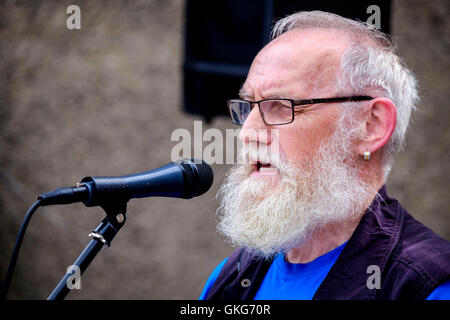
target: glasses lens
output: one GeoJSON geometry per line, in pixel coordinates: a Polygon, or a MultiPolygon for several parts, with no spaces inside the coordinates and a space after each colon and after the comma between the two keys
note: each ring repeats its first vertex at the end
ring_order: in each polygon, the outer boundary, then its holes
{"type": "Polygon", "coordinates": [[[250,103],[240,100],[229,100],[228,103],[230,114],[233,123],[239,125],[243,125],[244,122],[250,113],[250,103]]]}
{"type": "Polygon", "coordinates": [[[280,124],[289,123],[293,121],[293,114],[292,105],[290,100],[279,100],[273,99],[275,100],[268,100],[260,102],[260,108],[266,123],[274,125],[280,124]]]}

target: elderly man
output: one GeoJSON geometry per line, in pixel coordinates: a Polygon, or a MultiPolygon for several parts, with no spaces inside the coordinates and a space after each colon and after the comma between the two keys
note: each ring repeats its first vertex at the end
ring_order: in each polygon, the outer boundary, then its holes
{"type": "Polygon", "coordinates": [[[273,30],[273,40],[259,52],[253,62],[238,99],[227,101],[233,123],[243,126],[239,136],[245,148],[244,163],[232,169],[219,193],[219,229],[238,249],[216,268],[208,280],[199,299],[450,299],[450,244],[414,219],[398,202],[387,195],[385,185],[396,152],[402,147],[411,112],[418,100],[415,78],[397,55],[389,39],[379,31],[365,24],[325,12],[298,12],[277,22],[273,30]]]}

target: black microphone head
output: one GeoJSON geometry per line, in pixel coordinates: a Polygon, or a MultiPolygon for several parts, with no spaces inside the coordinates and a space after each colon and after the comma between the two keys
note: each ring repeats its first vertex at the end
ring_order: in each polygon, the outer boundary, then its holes
{"type": "Polygon", "coordinates": [[[184,170],[183,171],[185,180],[184,187],[183,198],[189,199],[190,198],[202,195],[208,191],[212,185],[214,177],[213,172],[211,168],[207,163],[202,160],[196,159],[183,159],[177,162],[184,170]]]}
{"type": "MultiPolygon", "coordinates": [[[[202,160],[201,163],[196,165],[197,171],[198,169],[199,181],[200,179],[199,184],[198,195],[201,195],[205,193],[209,190],[212,185],[214,179],[214,175],[212,169],[209,164],[208,164],[202,160]]],[[[196,163],[197,159],[193,159],[194,163],[196,163]]]]}

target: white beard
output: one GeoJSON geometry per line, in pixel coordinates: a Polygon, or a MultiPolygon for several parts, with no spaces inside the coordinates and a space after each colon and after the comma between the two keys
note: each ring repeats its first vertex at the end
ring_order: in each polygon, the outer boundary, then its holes
{"type": "Polygon", "coordinates": [[[370,187],[361,181],[354,166],[343,161],[350,158],[351,132],[343,127],[342,119],[332,137],[322,145],[313,159],[305,163],[293,165],[282,159],[282,155],[276,155],[278,159],[272,158],[272,162],[279,170],[279,179],[275,188],[267,195],[266,189],[271,187],[273,181],[250,176],[253,167],[248,164],[233,167],[218,193],[220,204],[217,211],[220,219],[218,229],[234,246],[242,246],[257,256],[268,259],[279,253],[285,253],[291,249],[302,245],[317,231],[332,223],[348,221],[359,217],[365,205],[371,201],[374,194],[370,187]]]}

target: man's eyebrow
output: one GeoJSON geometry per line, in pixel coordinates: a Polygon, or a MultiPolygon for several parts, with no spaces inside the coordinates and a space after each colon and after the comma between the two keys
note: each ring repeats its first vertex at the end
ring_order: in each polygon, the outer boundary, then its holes
{"type": "Polygon", "coordinates": [[[253,96],[250,94],[242,87],[239,91],[239,97],[243,99],[246,98],[250,98],[253,96]]]}
{"type": "MultiPolygon", "coordinates": [[[[269,92],[265,95],[264,95],[263,99],[290,99],[290,97],[282,92],[278,93],[280,94],[271,93],[273,92],[269,92]]],[[[242,99],[252,100],[254,98],[253,94],[250,93],[242,87],[241,88],[239,91],[239,97],[242,99]]]]}
{"type": "MultiPolygon", "coordinates": [[[[253,94],[248,93],[246,90],[242,89],[239,92],[239,97],[242,99],[247,99],[252,100],[254,98],[253,94]]],[[[270,95],[268,96],[264,96],[264,99],[272,99],[283,98],[282,96],[276,95],[270,95]]]]}

